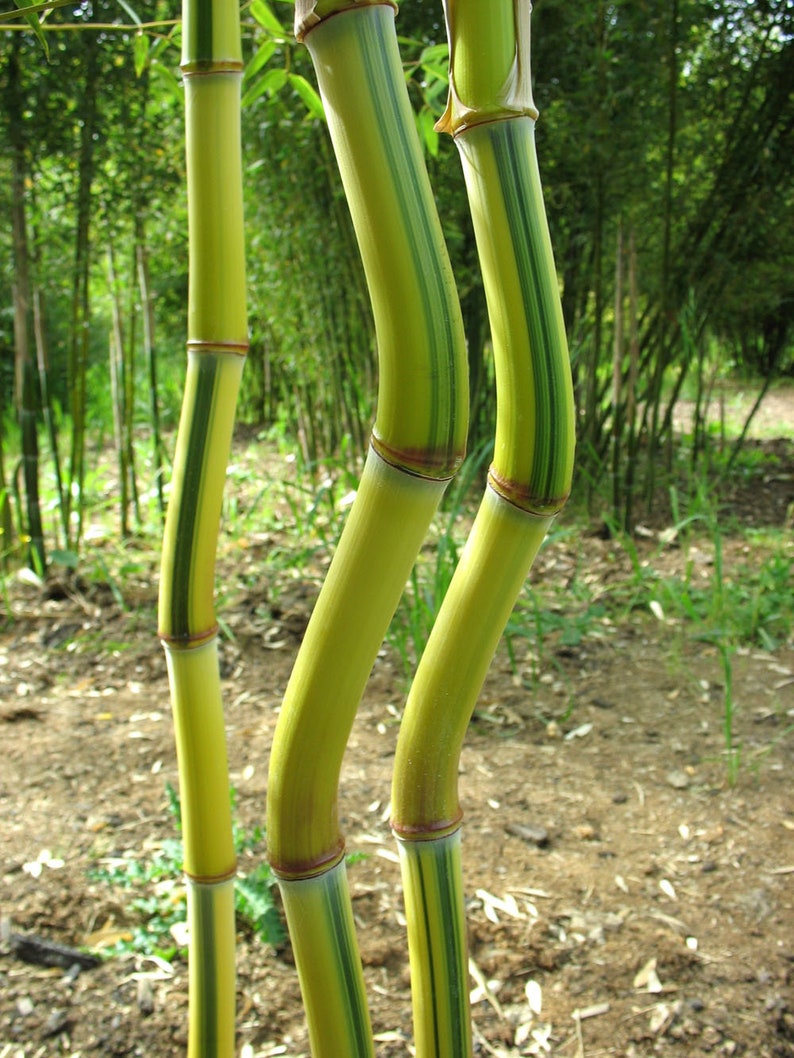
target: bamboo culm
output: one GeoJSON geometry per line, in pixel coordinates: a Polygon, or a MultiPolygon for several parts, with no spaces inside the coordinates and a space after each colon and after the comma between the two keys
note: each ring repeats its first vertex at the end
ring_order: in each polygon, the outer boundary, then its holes
{"type": "Polygon", "coordinates": [[[416,556],[447,483],[462,461],[467,425],[466,351],[459,305],[407,94],[391,5],[342,3],[298,4],[295,16],[312,58],[362,258],[375,320],[380,376],[377,413],[370,450],[355,501],[312,617],[287,689],[272,748],[268,786],[268,845],[271,864],[279,876],[300,979],[314,1058],[368,1058],[374,1051],[347,885],[337,813],[337,793],[342,757],[362,691],[416,556]]]}
{"type": "Polygon", "coordinates": [[[450,98],[441,128],[453,134],[460,151],[483,277],[494,349],[497,391],[497,416],[494,455],[481,507],[421,659],[407,702],[397,744],[392,795],[393,828],[399,841],[409,938],[417,1058],[463,1058],[471,1054],[465,919],[458,834],[462,816],[457,789],[459,758],[466,728],[501,633],[550,524],[567,499],[572,473],[574,441],[573,393],[561,308],[535,153],[534,110],[529,72],[529,5],[505,0],[486,6],[475,0],[448,0],[447,22],[450,39],[450,98]]]}
{"type": "Polygon", "coordinates": [[[188,364],[164,536],[159,603],[159,632],[166,651],[179,767],[185,873],[188,891],[190,1024],[188,1058],[233,1058],[235,1047],[234,881],[236,870],[214,604],[214,566],[224,484],[247,338],[240,126],[240,87],[242,68],[238,5],[230,0],[184,0],[182,69],[185,82],[189,241],[188,364]]]}

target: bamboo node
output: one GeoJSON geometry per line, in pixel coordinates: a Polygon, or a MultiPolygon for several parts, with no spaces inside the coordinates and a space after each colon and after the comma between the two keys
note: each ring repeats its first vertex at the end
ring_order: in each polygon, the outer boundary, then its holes
{"type": "Polygon", "coordinates": [[[393,834],[398,841],[415,842],[436,840],[451,835],[461,828],[463,819],[463,813],[460,809],[455,817],[451,819],[430,821],[418,823],[405,823],[393,818],[390,823],[393,834]]]}
{"type": "Polygon", "coordinates": [[[321,22],[332,16],[346,11],[369,6],[387,6],[392,8],[396,14],[397,6],[396,0],[295,0],[295,13],[294,30],[297,41],[302,42],[309,31],[321,22]]]}
{"type": "Polygon", "coordinates": [[[245,64],[239,59],[199,59],[182,63],[180,67],[183,77],[194,76],[203,76],[217,74],[242,74],[245,64]]]}
{"type": "Polygon", "coordinates": [[[499,474],[493,465],[489,468],[488,477],[488,483],[495,493],[507,502],[526,513],[540,517],[545,518],[555,515],[561,511],[568,500],[569,492],[561,496],[539,496],[531,489],[530,485],[511,480],[499,474]]]}
{"type": "Polygon", "coordinates": [[[499,90],[494,93],[491,98],[475,98],[464,100],[457,90],[455,72],[455,48],[457,37],[451,1],[447,0],[448,35],[450,42],[450,68],[449,87],[446,109],[435,125],[436,131],[450,134],[454,137],[475,125],[523,117],[538,118],[539,113],[533,99],[530,57],[530,19],[533,4],[527,0],[514,0],[515,51],[511,65],[499,90]]]}
{"type": "Polygon", "coordinates": [[[203,646],[217,636],[219,628],[217,623],[210,628],[200,631],[190,631],[178,632],[158,630],[157,636],[166,648],[177,651],[184,651],[203,646]]]}
{"type": "Polygon", "coordinates": [[[215,886],[234,880],[237,873],[237,863],[236,860],[232,867],[228,870],[215,875],[200,875],[194,874],[183,868],[183,873],[187,881],[192,885],[215,886]]]}
{"type": "Polygon", "coordinates": [[[398,447],[390,444],[373,433],[371,443],[377,455],[396,469],[420,478],[444,481],[453,478],[462,464],[465,456],[465,452],[450,452],[446,449],[440,450],[398,447]]]}
{"type": "Polygon", "coordinates": [[[288,862],[281,862],[274,856],[268,856],[271,869],[278,878],[285,881],[305,880],[325,874],[339,864],[344,857],[345,849],[345,840],[341,836],[335,848],[316,857],[301,862],[292,860],[288,862]]]}
{"type": "Polygon", "coordinates": [[[208,339],[189,339],[186,344],[188,353],[205,354],[209,355],[216,354],[230,354],[243,357],[248,356],[249,342],[220,341],[208,339]]]}

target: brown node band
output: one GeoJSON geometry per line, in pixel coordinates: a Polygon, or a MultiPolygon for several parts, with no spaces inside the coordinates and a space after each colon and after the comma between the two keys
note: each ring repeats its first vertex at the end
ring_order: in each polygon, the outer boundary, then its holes
{"type": "Polygon", "coordinates": [[[307,880],[326,873],[332,869],[344,858],[345,846],[344,838],[340,837],[335,848],[315,858],[298,862],[283,863],[270,859],[270,867],[274,874],[280,879],[287,881],[307,880]]]}

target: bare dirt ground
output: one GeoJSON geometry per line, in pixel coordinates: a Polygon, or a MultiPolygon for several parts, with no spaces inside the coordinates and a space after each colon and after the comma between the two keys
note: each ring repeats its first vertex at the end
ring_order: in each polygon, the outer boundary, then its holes
{"type": "MultiPolygon", "coordinates": [[[[539,671],[531,659],[498,654],[481,697],[460,764],[476,1055],[551,1055],[555,1058],[729,1056],[780,1058],[794,1055],[794,643],[769,651],[744,647],[733,656],[733,695],[741,754],[736,783],[729,785],[723,732],[725,687],[718,649],[644,607],[590,630],[577,644],[549,637],[539,671]]],[[[12,586],[15,619],[0,635],[0,906],[6,929],[74,946],[132,924],[124,892],[90,878],[92,864],[127,854],[143,857],[174,833],[164,787],[177,781],[164,658],[155,636],[155,587],[131,577],[124,585],[126,612],[104,584],[42,596],[33,587],[12,586]]],[[[170,964],[129,954],[82,971],[45,968],[22,960],[5,938],[0,944],[0,1058],[95,1054],[163,1058],[186,1053],[187,963],[179,956],[170,964]]],[[[353,732],[343,774],[342,810],[349,851],[365,854],[349,870],[379,1056],[411,1055],[409,979],[399,871],[387,820],[391,768],[405,686],[400,660],[387,650],[378,660],[353,732]]],[[[266,585],[233,589],[225,617],[236,637],[222,644],[230,761],[239,818],[247,827],[263,820],[269,748],[279,705],[314,593],[298,578],[274,603],[266,585]]],[[[276,952],[242,929],[238,949],[238,1045],[244,1058],[307,1055],[308,1046],[298,986],[288,947],[276,952]]],[[[773,411],[787,440],[775,442],[781,458],[774,475],[737,482],[729,507],[740,522],[784,526],[794,499],[793,409],[791,400],[773,411]]],[[[538,588],[575,576],[606,581],[632,573],[626,555],[595,534],[576,541],[566,536],[543,551],[532,577],[538,588]]],[[[725,538],[726,572],[749,556],[745,539],[725,538]]],[[[674,567],[688,557],[674,545],[658,559],[674,567]]],[[[235,556],[224,554],[221,572],[232,581],[235,556]]]]}

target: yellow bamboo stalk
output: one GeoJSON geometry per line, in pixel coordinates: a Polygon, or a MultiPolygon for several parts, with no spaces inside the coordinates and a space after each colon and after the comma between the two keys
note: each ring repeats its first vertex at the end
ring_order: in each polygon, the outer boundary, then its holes
{"type": "Polygon", "coordinates": [[[339,831],[337,792],[341,762],[364,685],[427,528],[443,492],[445,482],[408,476],[370,451],[354,503],[308,627],[283,702],[272,749],[268,786],[268,854],[272,867],[284,878],[312,877],[340,860],[344,843],[339,831]]]}
{"type": "Polygon", "coordinates": [[[342,2],[296,5],[296,22],[311,54],[364,265],[373,308],[380,368],[378,411],[369,454],[356,499],[313,614],[285,696],[273,744],[268,785],[268,851],[271,864],[280,878],[315,1058],[371,1056],[372,1044],[360,965],[344,879],[343,840],[338,829],[337,796],[342,757],[362,691],[424,535],[447,482],[463,458],[468,400],[464,334],[456,292],[416,132],[398,51],[392,5],[342,2]],[[343,983],[329,1003],[331,972],[343,983]]]}
{"type": "Polygon", "coordinates": [[[166,650],[179,768],[190,940],[190,1024],[188,1053],[191,1058],[232,1058],[235,1052],[234,879],[236,871],[214,609],[214,566],[222,498],[237,396],[247,342],[239,98],[242,73],[238,7],[232,0],[184,0],[182,69],[185,82],[189,242],[188,365],[163,544],[159,609],[159,634],[166,650]]]}
{"type": "Polygon", "coordinates": [[[494,456],[482,505],[419,665],[407,702],[397,746],[392,796],[393,828],[399,840],[409,932],[416,1050],[418,1058],[464,1058],[472,1052],[469,1024],[464,911],[458,841],[461,816],[457,787],[458,762],[465,732],[494,651],[519,592],[550,523],[567,499],[573,466],[574,427],[572,386],[557,283],[534,148],[534,109],[529,78],[529,4],[515,0],[448,0],[446,11],[450,45],[450,88],[448,108],[439,126],[454,135],[460,151],[482,270],[494,348],[497,388],[497,420],[494,456]],[[445,925],[438,924],[439,909],[444,908],[445,925]]]}

